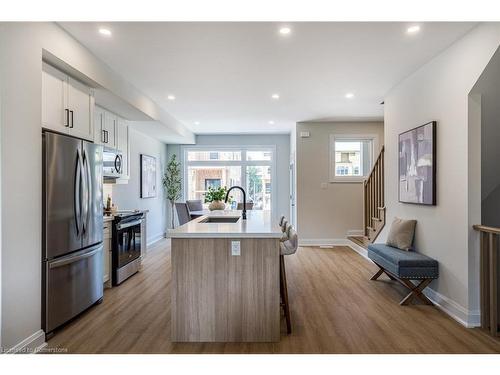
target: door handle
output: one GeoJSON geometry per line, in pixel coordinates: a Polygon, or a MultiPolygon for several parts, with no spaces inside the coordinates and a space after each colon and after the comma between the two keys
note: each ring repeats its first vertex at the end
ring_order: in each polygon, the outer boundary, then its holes
{"type": "Polygon", "coordinates": [[[71,124],[70,128],[73,128],[74,126],[74,114],[73,110],[68,111],[70,112],[71,116],[71,124]]]}
{"type": "Polygon", "coordinates": [[[66,122],[65,127],[69,127],[69,109],[65,109],[66,115],[66,122]]]}
{"type": "Polygon", "coordinates": [[[114,165],[115,163],[115,169],[118,174],[121,174],[121,165],[122,167],[121,155],[117,154],[119,155],[116,155],[114,165]]]}
{"type": "Polygon", "coordinates": [[[84,163],[85,185],[85,199],[84,222],[84,232],[88,231],[90,212],[92,188],[91,183],[91,173],[89,160],[87,151],[84,148],[84,163]]]}
{"type": "Polygon", "coordinates": [[[62,259],[51,262],[49,262],[49,268],[51,269],[59,267],[70,264],[95,255],[96,254],[102,251],[102,245],[98,245],[100,246],[98,247],[93,250],[92,251],[77,255],[73,254],[67,257],[62,258],[62,259]]]}
{"type": "Polygon", "coordinates": [[[81,196],[80,191],[82,172],[81,153],[79,148],[77,152],[75,183],[74,184],[74,196],[75,220],[77,232],[77,235],[80,235],[81,229],[81,196]]]}

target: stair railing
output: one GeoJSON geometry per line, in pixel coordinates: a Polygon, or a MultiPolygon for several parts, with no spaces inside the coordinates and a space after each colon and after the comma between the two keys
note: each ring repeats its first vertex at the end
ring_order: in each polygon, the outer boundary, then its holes
{"type": "Polygon", "coordinates": [[[481,327],[489,331],[492,336],[498,336],[499,332],[499,323],[498,316],[499,312],[498,289],[498,239],[500,235],[500,228],[496,228],[482,225],[474,225],[473,228],[480,232],[480,295],[481,327]]]}
{"type": "Polygon", "coordinates": [[[385,223],[384,181],[384,155],[385,149],[383,146],[374,164],[370,173],[364,183],[364,227],[365,235],[371,243],[373,242],[385,223]]]}

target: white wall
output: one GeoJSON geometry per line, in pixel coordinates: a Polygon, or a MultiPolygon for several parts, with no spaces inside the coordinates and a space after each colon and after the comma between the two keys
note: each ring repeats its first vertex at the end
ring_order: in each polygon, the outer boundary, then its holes
{"type": "Polygon", "coordinates": [[[173,130],[183,133],[190,139],[193,135],[184,129],[152,101],[115,73],[74,39],[53,23],[0,23],[0,91],[2,136],[1,141],[1,223],[2,227],[1,294],[1,347],[10,348],[20,344],[39,345],[41,322],[41,142],[41,77],[42,53],[44,49],[65,62],[84,75],[138,108],[152,118],[170,123],[173,130]]]}
{"type": "Polygon", "coordinates": [[[338,240],[346,238],[349,231],[357,231],[363,233],[363,183],[330,182],[330,135],[335,133],[342,134],[377,135],[379,144],[375,154],[377,156],[383,144],[384,134],[384,127],[382,122],[305,122],[296,124],[296,133],[297,205],[297,225],[301,243],[318,245],[333,243],[338,240]],[[300,132],[307,131],[311,134],[309,138],[300,138],[300,132]],[[322,188],[321,184],[326,184],[326,188],[322,188]]]}
{"type": "Polygon", "coordinates": [[[112,185],[112,198],[119,210],[135,209],[148,210],[147,219],[147,241],[149,243],[163,237],[166,229],[166,214],[167,202],[165,198],[162,183],[162,173],[166,166],[167,152],[167,146],[163,143],[142,133],[132,128],[130,128],[130,178],[127,184],[120,184],[112,185]],[[155,157],[157,162],[157,196],[153,198],[140,198],[140,154],[144,154],[155,157]]]}
{"type": "MultiPolygon", "coordinates": [[[[480,147],[477,141],[477,129],[468,129],[468,94],[500,43],[500,24],[481,24],[391,90],[385,99],[385,109],[384,113],[386,150],[385,175],[387,217],[389,224],[394,216],[418,219],[415,242],[417,250],[436,259],[440,262],[440,278],[431,284],[435,297],[458,318],[466,323],[473,324],[478,320],[478,289],[477,262],[468,260],[477,253],[476,242],[477,234],[471,229],[471,223],[480,221],[480,200],[476,197],[480,192],[478,179],[468,179],[479,167],[480,147]],[[437,121],[437,207],[398,203],[398,134],[432,120],[437,121]]],[[[382,242],[387,237],[388,224],[377,241],[382,242]]]]}
{"type": "MultiPolygon", "coordinates": [[[[266,134],[264,135],[197,135],[195,145],[206,146],[206,145],[227,146],[237,146],[256,145],[263,146],[274,145],[276,148],[276,180],[273,188],[277,189],[277,216],[282,214],[288,216],[289,214],[289,171],[290,149],[290,134],[266,134]]],[[[178,160],[181,161],[182,157],[180,153],[181,145],[168,145],[168,152],[169,158],[174,154],[178,155],[178,160]]],[[[167,211],[168,221],[170,223],[170,211],[167,211]]]]}

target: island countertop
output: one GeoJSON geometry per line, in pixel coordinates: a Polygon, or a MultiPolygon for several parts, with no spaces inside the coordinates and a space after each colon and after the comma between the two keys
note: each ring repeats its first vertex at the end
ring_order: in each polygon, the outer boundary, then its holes
{"type": "Polygon", "coordinates": [[[271,211],[255,210],[251,210],[247,211],[247,220],[241,218],[242,210],[225,210],[223,211],[213,211],[208,214],[197,218],[168,232],[168,237],[173,238],[280,238],[282,235],[281,229],[276,220],[272,220],[271,211]],[[210,218],[240,218],[236,223],[212,223],[204,221],[210,218]]]}

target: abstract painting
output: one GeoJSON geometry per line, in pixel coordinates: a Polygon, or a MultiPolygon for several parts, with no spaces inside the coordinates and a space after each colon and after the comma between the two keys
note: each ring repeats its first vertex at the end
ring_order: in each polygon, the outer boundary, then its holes
{"type": "Polygon", "coordinates": [[[410,203],[428,205],[436,205],[436,122],[433,121],[403,133],[399,135],[399,201],[405,203],[410,203]]]}
{"type": "Polygon", "coordinates": [[[156,197],[156,160],[154,157],[143,154],[140,155],[141,160],[140,179],[141,186],[140,193],[140,198],[151,198],[156,197]]]}

